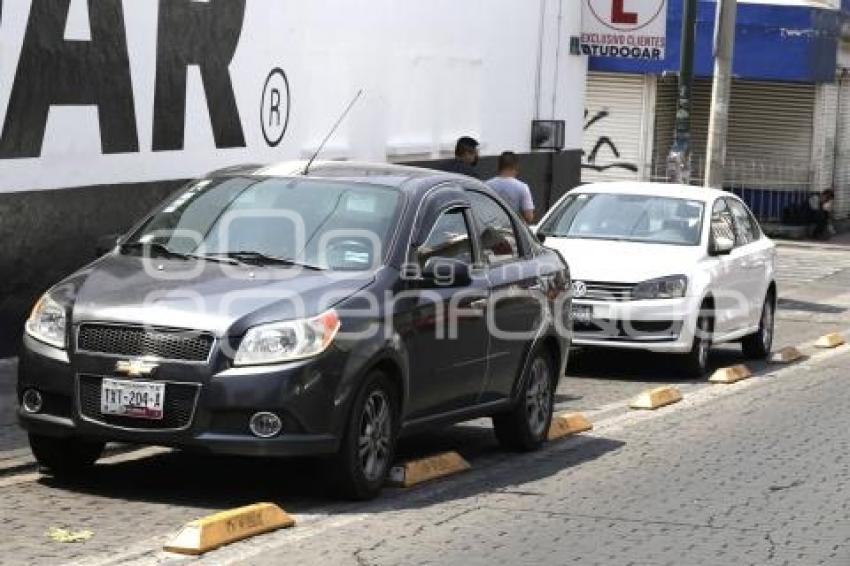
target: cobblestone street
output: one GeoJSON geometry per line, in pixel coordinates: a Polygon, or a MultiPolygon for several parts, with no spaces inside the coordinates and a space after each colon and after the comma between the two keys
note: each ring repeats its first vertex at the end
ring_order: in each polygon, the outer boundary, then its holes
{"type": "Polygon", "coordinates": [[[474,485],[450,487],[413,508],[384,513],[323,535],[286,543],[287,535],[279,536],[280,545],[246,561],[251,564],[274,564],[285,558],[300,563],[377,564],[670,564],[847,564],[850,560],[850,509],[844,497],[850,477],[850,463],[845,432],[850,425],[844,407],[850,398],[845,380],[850,355],[846,353],[824,363],[798,367],[794,374],[766,380],[740,393],[694,408],[671,410],[662,417],[638,423],[623,423],[549,449],[546,453],[481,472],[474,485]],[[479,489],[482,482],[490,487],[485,493],[479,489]]]}

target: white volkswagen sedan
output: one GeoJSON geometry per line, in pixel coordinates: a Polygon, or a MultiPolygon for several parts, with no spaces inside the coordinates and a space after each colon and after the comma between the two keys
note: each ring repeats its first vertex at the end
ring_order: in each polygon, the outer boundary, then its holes
{"type": "Polygon", "coordinates": [[[639,349],[679,355],[687,372],[701,376],[707,372],[709,352],[713,344],[740,341],[745,355],[753,359],[768,357],[772,346],[777,292],[775,277],[775,244],[763,234],[755,218],[743,202],[731,193],[689,186],[630,182],[582,186],[567,194],[547,213],[536,229],[547,246],[560,251],[569,264],[573,281],[573,342],[575,346],[639,349]]]}

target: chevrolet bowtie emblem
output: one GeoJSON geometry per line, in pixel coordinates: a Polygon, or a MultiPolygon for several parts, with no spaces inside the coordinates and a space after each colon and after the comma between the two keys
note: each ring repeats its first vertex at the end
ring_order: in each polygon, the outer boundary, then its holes
{"type": "Polygon", "coordinates": [[[115,370],[120,373],[123,373],[131,377],[147,376],[153,373],[158,366],[158,364],[143,360],[131,360],[127,361],[123,360],[117,362],[115,370]]]}

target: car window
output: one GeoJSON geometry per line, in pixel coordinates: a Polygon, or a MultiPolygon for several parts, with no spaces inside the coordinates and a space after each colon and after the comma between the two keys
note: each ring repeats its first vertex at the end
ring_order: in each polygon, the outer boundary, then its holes
{"type": "Polygon", "coordinates": [[[489,264],[500,263],[517,259],[520,255],[517,232],[509,214],[499,203],[490,197],[481,193],[469,191],[468,195],[472,205],[472,210],[478,226],[478,236],[481,243],[482,253],[489,264]]]}
{"type": "Polygon", "coordinates": [[[716,202],[712,211],[711,228],[713,239],[721,237],[735,241],[735,228],[733,216],[725,199],[718,199],[716,202]]]}
{"type": "Polygon", "coordinates": [[[600,193],[579,193],[562,201],[541,226],[540,231],[544,235],[564,238],[627,241],[654,244],[693,246],[700,244],[705,206],[701,201],[680,198],[634,194],[600,193]]]}
{"type": "Polygon", "coordinates": [[[425,242],[416,251],[416,260],[420,268],[424,268],[427,261],[434,257],[454,259],[473,264],[473,252],[470,235],[463,209],[455,209],[441,214],[433,226],[425,242]]]}
{"type": "Polygon", "coordinates": [[[224,255],[237,252],[252,252],[336,270],[367,270],[379,265],[387,252],[380,243],[388,241],[396,225],[401,198],[400,191],[380,186],[345,181],[301,179],[236,177],[200,181],[176,197],[132,235],[128,243],[160,244],[176,252],[204,255],[224,255]]]}
{"type": "Polygon", "coordinates": [[[727,199],[733,216],[735,226],[736,246],[740,247],[753,242],[759,239],[760,233],[757,226],[752,216],[745,206],[737,200],[727,199]]]}

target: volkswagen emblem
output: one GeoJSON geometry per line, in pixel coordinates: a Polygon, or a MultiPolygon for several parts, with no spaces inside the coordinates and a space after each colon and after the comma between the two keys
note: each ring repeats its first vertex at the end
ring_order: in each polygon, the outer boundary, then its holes
{"type": "Polygon", "coordinates": [[[585,297],[587,294],[587,286],[585,282],[581,281],[574,281],[571,286],[574,297],[579,298],[585,297]]]}

